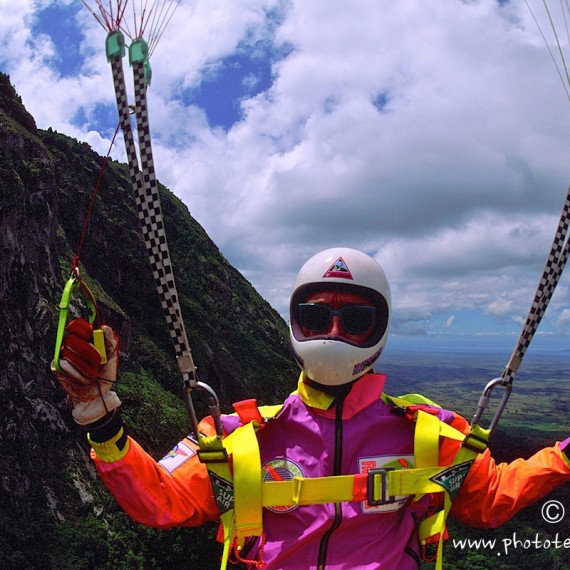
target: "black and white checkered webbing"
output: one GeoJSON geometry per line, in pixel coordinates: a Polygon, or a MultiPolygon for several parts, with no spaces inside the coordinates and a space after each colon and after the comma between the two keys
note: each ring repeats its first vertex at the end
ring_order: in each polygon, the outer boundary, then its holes
{"type": "Polygon", "coordinates": [[[147,87],[143,63],[133,63],[135,97],[136,119],[141,166],[143,190],[138,208],[152,271],[170,335],[173,342],[179,366],[183,374],[190,374],[195,380],[195,369],[181,312],[162,214],[160,196],[153,161],[146,92],[147,87]]]}
{"type": "Polygon", "coordinates": [[[191,354],[181,314],[165,231],[152,155],[146,98],[146,88],[143,65],[133,64],[135,80],[135,114],[137,122],[141,160],[140,170],[131,124],[129,107],[121,58],[115,57],[111,61],[118,110],[123,131],[129,166],[129,172],[134,191],[139,220],[153,276],[161,304],[164,311],[169,333],[173,341],[178,364],[184,379],[192,384],[196,382],[195,366],[191,354]]]}
{"type": "Polygon", "coordinates": [[[502,377],[511,383],[520,364],[544,315],[567,262],[570,251],[570,240],[566,240],[570,223],[570,187],[569,187],[558,225],[552,245],[532,303],[526,320],[514,351],[502,377]]]}
{"type": "Polygon", "coordinates": [[[120,123],[123,134],[131,182],[135,190],[135,197],[139,195],[142,191],[142,185],[138,163],[137,152],[132,129],[128,99],[121,57],[113,57],[110,61],[112,71],[116,100],[120,123]]]}

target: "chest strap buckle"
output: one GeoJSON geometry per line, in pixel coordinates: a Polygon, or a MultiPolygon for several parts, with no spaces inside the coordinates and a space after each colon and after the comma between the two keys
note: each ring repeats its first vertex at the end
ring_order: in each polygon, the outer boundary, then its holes
{"type": "Polygon", "coordinates": [[[371,506],[379,506],[393,503],[396,501],[396,497],[388,495],[388,472],[394,470],[394,467],[383,467],[381,468],[373,468],[368,471],[367,486],[367,503],[371,506]]]}

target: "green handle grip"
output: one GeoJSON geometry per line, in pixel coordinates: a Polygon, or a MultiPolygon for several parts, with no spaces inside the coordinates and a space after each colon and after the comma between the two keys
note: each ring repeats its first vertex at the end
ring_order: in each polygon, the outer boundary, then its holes
{"type": "MultiPolygon", "coordinates": [[[[79,280],[76,276],[72,276],[67,282],[65,286],[58,306],[59,310],[59,316],[54,355],[53,361],[56,371],[61,371],[59,361],[62,344],[68,320],[68,314],[74,292],[79,288],[85,301],[88,313],[87,317],[88,323],[94,324],[97,314],[95,299],[85,282],[79,280]]],[[[101,363],[106,363],[106,355],[103,330],[99,329],[95,329],[93,334],[94,340],[94,345],[101,355],[102,359],[101,363]]]]}

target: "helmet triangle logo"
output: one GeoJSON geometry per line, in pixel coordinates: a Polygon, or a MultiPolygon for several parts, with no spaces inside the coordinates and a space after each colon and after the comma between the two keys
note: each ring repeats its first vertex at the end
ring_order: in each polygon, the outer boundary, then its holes
{"type": "Polygon", "coordinates": [[[323,278],[341,278],[353,280],[353,277],[346,263],[340,256],[328,269],[323,276],[323,278]]]}

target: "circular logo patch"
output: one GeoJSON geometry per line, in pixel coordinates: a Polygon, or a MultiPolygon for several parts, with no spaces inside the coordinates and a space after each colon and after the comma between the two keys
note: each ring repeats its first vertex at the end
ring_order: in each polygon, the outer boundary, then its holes
{"type": "MultiPolygon", "coordinates": [[[[285,458],[277,458],[267,461],[262,467],[262,473],[263,481],[289,481],[296,477],[305,477],[299,465],[293,461],[285,458]]],[[[278,513],[282,513],[289,512],[297,508],[297,505],[289,505],[287,506],[283,506],[265,507],[270,511],[278,513]]]]}

